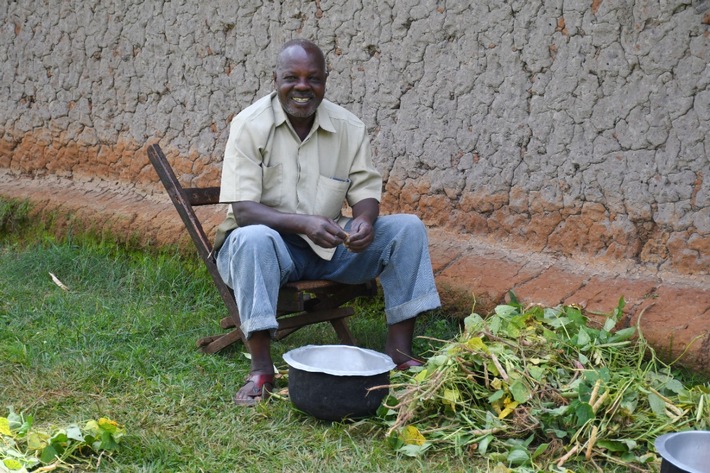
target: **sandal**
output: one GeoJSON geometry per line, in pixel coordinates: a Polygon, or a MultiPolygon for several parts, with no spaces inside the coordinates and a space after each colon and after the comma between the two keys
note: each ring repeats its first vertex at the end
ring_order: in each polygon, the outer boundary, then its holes
{"type": "Polygon", "coordinates": [[[423,366],[423,362],[420,361],[415,359],[410,359],[401,363],[396,366],[396,370],[401,371],[405,371],[413,367],[419,367],[423,366]]]}
{"type": "Polygon", "coordinates": [[[273,390],[275,374],[254,373],[249,375],[243,385],[234,396],[234,403],[239,406],[254,406],[259,402],[267,400],[273,390]],[[244,397],[239,397],[240,392],[244,397]]]}

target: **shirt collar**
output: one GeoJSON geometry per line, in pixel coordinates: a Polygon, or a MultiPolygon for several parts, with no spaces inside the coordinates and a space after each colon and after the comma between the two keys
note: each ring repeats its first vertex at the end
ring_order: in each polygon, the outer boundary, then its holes
{"type": "MultiPolygon", "coordinates": [[[[324,99],[316,110],[315,124],[316,128],[320,128],[328,132],[335,133],[336,131],[327,108],[325,104],[326,100],[324,99]]],[[[287,116],[279,100],[276,91],[272,92],[272,107],[274,115],[274,125],[277,127],[287,122],[287,116]]]]}

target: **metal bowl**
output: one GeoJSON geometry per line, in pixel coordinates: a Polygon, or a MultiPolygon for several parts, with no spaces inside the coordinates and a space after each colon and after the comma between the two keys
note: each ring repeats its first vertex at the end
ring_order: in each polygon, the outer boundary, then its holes
{"type": "Polygon", "coordinates": [[[661,466],[661,473],[702,473],[707,472],[710,464],[710,431],[685,431],[662,435],[656,439],[655,444],[656,449],[663,459],[661,466]]]}
{"type": "Polygon", "coordinates": [[[389,384],[389,372],[396,366],[389,356],[375,351],[346,345],[308,345],[285,353],[283,357],[289,367],[289,396],[295,407],[319,419],[333,421],[362,418],[374,415],[389,391],[385,386],[389,384]]]}

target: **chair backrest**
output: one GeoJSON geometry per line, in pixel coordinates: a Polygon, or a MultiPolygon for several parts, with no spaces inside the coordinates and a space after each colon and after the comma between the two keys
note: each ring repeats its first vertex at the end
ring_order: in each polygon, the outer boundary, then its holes
{"type": "Polygon", "coordinates": [[[153,144],[148,147],[147,153],[150,160],[181,218],[212,278],[228,310],[230,316],[239,324],[238,310],[232,290],[224,283],[218,271],[212,252],[212,245],[203,228],[192,206],[213,205],[219,203],[220,187],[194,188],[183,188],[174,173],[166,157],[158,144],[153,144]]]}

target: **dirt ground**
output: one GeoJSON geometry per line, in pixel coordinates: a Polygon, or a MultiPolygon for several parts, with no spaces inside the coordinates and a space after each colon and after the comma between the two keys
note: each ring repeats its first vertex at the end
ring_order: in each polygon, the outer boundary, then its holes
{"type": "MultiPolygon", "coordinates": [[[[666,273],[627,261],[603,261],[587,257],[565,258],[555,255],[526,252],[522,249],[507,247],[504,242],[493,242],[432,227],[429,234],[432,260],[443,302],[448,309],[463,316],[474,310],[480,314],[486,314],[505,299],[511,289],[521,302],[554,306],[560,304],[578,304],[594,317],[609,314],[623,296],[626,302],[623,323],[627,326],[639,323],[644,335],[664,360],[676,360],[695,371],[710,374],[710,276],[666,273]]],[[[69,227],[91,229],[144,245],[154,246],[176,244],[190,252],[192,245],[179,217],[166,194],[160,190],[148,195],[121,185],[95,180],[80,181],[53,176],[20,178],[0,169],[0,195],[8,198],[29,199],[34,203],[34,218],[53,218],[58,232],[66,231],[69,227]]],[[[224,208],[199,212],[210,235],[224,216],[224,208]]]]}

